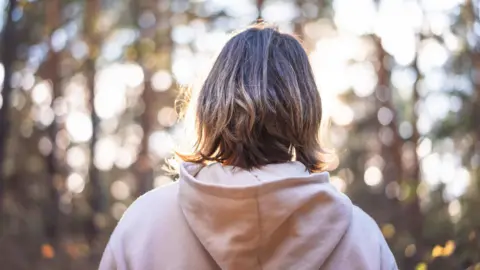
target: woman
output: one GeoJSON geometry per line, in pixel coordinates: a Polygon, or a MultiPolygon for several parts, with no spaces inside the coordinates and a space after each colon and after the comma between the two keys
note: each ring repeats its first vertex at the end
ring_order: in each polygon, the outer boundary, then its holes
{"type": "Polygon", "coordinates": [[[320,96],[314,80],[306,52],[295,38],[265,26],[257,25],[234,36],[223,48],[196,99],[195,116],[197,135],[196,151],[190,155],[179,155],[185,162],[180,165],[180,178],[178,182],[149,192],[133,203],[123,216],[111,237],[101,262],[100,269],[141,270],[193,269],[197,270],[224,269],[232,270],[263,269],[267,270],[352,269],[392,270],[397,268],[394,258],[375,222],[329,183],[329,173],[323,172],[327,165],[318,137],[322,113],[320,96]]]}

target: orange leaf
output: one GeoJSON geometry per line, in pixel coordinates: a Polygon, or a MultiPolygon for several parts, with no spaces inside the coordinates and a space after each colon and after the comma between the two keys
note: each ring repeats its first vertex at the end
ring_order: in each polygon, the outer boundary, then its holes
{"type": "Polygon", "coordinates": [[[443,248],[441,246],[437,245],[432,249],[432,256],[433,258],[437,257],[442,256],[443,250],[443,248]]]}
{"type": "Polygon", "coordinates": [[[55,256],[55,252],[53,247],[49,244],[43,244],[41,247],[41,252],[43,257],[47,259],[51,259],[55,256]]]}

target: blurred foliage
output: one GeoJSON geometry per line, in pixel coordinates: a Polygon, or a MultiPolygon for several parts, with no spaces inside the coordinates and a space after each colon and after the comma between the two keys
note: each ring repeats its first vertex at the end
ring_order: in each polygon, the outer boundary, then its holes
{"type": "Polygon", "coordinates": [[[281,30],[299,35],[309,53],[323,101],[326,118],[331,124],[327,136],[340,157],[339,167],[332,172],[332,183],[375,219],[394,252],[401,269],[480,269],[480,82],[480,24],[478,3],[472,0],[341,0],[325,1],[303,0],[228,0],[0,0],[2,33],[0,63],[0,82],[4,81],[0,101],[0,198],[1,216],[0,263],[4,269],[95,269],[110,233],[129,204],[137,197],[150,189],[170,182],[174,179],[162,170],[175,145],[180,144],[186,135],[173,104],[180,86],[194,83],[197,75],[205,72],[211,59],[228,38],[228,34],[253,22],[260,14],[266,21],[276,23],[281,30]]]}

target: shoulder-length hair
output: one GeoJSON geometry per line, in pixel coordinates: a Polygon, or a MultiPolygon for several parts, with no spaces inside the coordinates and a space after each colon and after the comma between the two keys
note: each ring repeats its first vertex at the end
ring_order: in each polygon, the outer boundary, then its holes
{"type": "Polygon", "coordinates": [[[301,44],[295,37],[280,32],[273,28],[260,25],[256,25],[232,37],[222,49],[196,98],[193,102],[196,137],[193,154],[176,154],[184,161],[198,163],[218,162],[246,169],[258,168],[266,164],[280,163],[296,160],[304,164],[311,173],[325,170],[328,152],[324,151],[320,143],[319,132],[322,116],[321,100],[307,55],[301,44]]]}

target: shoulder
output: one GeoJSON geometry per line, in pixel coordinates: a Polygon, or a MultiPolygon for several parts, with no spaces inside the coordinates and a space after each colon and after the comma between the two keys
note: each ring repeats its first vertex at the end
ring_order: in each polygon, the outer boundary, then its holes
{"type": "MultiPolygon", "coordinates": [[[[106,252],[104,265],[108,265],[109,255],[116,265],[120,265],[117,269],[193,269],[191,266],[192,262],[186,259],[186,255],[196,258],[196,262],[204,260],[202,247],[186,222],[178,202],[178,195],[179,183],[175,182],[148,192],[134,201],[121,218],[110,238],[106,252]],[[186,244],[192,252],[187,254],[183,253],[186,244]]],[[[102,270],[111,268],[101,268],[102,270]]]]}
{"type": "Polygon", "coordinates": [[[138,198],[129,206],[119,221],[110,240],[115,241],[115,238],[128,238],[135,233],[135,238],[140,237],[139,232],[148,233],[155,225],[158,230],[165,221],[172,220],[174,216],[178,215],[179,210],[177,201],[178,189],[178,183],[172,183],[165,186],[151,190],[138,198]]]}
{"type": "Polygon", "coordinates": [[[353,212],[352,214],[354,222],[355,222],[364,228],[369,228],[373,231],[378,232],[380,232],[379,229],[378,225],[374,219],[360,208],[357,206],[353,206],[353,212]]]}
{"type": "Polygon", "coordinates": [[[354,232],[358,232],[358,237],[367,238],[374,244],[380,243],[384,242],[384,238],[382,233],[376,221],[369,215],[357,206],[353,206],[352,217],[352,221],[351,228],[354,232]]]}
{"type": "Polygon", "coordinates": [[[147,192],[136,199],[125,212],[120,221],[130,218],[130,216],[135,216],[151,212],[160,213],[164,212],[170,208],[168,206],[176,205],[178,192],[178,182],[175,182],[152,190],[147,192]]]}
{"type": "Polygon", "coordinates": [[[352,218],[354,234],[355,235],[362,238],[363,243],[369,242],[371,247],[373,247],[378,250],[380,258],[381,269],[391,270],[398,269],[393,255],[378,225],[374,219],[357,206],[354,206],[353,209],[353,218],[352,218]]]}

